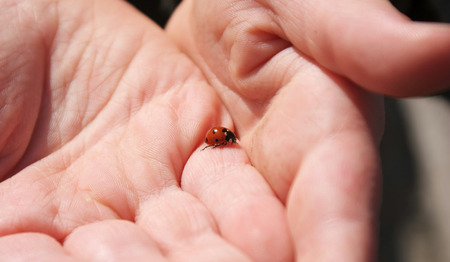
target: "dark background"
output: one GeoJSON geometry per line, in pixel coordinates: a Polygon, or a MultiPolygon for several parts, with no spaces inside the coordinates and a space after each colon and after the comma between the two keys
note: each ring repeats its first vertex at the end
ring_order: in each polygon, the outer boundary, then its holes
{"type": "MultiPolygon", "coordinates": [[[[420,218],[422,210],[419,202],[420,193],[416,163],[416,155],[412,149],[411,143],[403,115],[397,99],[386,98],[386,129],[380,148],[383,166],[383,202],[380,216],[379,251],[379,261],[388,262],[408,262],[403,244],[405,231],[409,225],[420,218]]],[[[450,22],[450,0],[392,0],[391,2],[403,13],[407,15],[412,19],[418,21],[429,21],[450,22]]],[[[146,14],[163,28],[173,10],[180,1],[176,0],[129,0],[129,2],[146,14]]],[[[439,99],[450,101],[450,92],[438,96],[439,99]]],[[[426,261],[434,261],[431,257],[426,261]]]]}

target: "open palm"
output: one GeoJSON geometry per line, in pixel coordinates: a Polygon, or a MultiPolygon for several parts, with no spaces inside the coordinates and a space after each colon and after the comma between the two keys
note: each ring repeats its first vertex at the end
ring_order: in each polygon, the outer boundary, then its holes
{"type": "MultiPolygon", "coordinates": [[[[389,74],[377,66],[374,75],[362,70],[378,60],[359,52],[346,64],[343,57],[336,57],[339,44],[327,46],[313,36],[327,33],[310,29],[295,33],[301,23],[287,13],[293,7],[271,6],[270,1],[185,1],[164,32],[125,2],[101,0],[95,1],[10,1],[2,0],[1,22],[10,26],[1,28],[1,125],[0,198],[0,250],[2,258],[54,261],[74,260],[185,261],[289,261],[293,259],[359,261],[371,259],[379,193],[379,166],[376,147],[381,135],[383,126],[381,98],[361,89],[357,85],[374,90],[381,82],[385,88],[412,82],[405,73],[419,71],[409,59],[406,68],[389,74]],[[240,140],[238,145],[200,151],[206,130],[218,124],[235,130],[240,140]]],[[[442,44],[433,49],[437,55],[425,65],[446,69],[442,44]]],[[[417,82],[445,78],[431,69],[415,75],[417,82]]],[[[425,27],[422,41],[448,31],[448,27],[425,27]]],[[[432,56],[425,51],[417,55],[417,60],[432,56]]],[[[389,63],[392,67],[404,58],[400,56],[389,63]]],[[[450,37],[441,36],[443,42],[450,43],[450,37]]],[[[379,10],[391,10],[384,3],[379,10]]],[[[405,95],[403,90],[391,94],[405,95]]]]}

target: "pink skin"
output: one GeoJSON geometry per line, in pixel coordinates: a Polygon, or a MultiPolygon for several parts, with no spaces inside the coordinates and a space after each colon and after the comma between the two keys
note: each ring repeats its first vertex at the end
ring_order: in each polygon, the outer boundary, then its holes
{"type": "Polygon", "coordinates": [[[380,179],[377,146],[383,131],[383,105],[381,97],[368,91],[398,96],[429,94],[450,85],[450,27],[442,25],[410,22],[384,0],[361,1],[353,0],[256,1],[244,0],[203,1],[184,0],[164,31],[123,1],[91,0],[0,0],[0,20],[5,27],[0,27],[0,129],[0,178],[0,253],[3,259],[37,261],[116,260],[151,261],[368,261],[374,258],[380,179]],[[214,125],[222,125],[236,131],[241,141],[237,146],[200,151],[205,132],[214,125]]]}

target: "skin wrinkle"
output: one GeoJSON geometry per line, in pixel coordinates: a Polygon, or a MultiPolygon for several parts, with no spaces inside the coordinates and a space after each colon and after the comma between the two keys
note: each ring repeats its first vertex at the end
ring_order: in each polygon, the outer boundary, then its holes
{"type": "MultiPolygon", "coordinates": [[[[79,193],[76,189],[79,185],[78,180],[72,179],[73,175],[69,177],[70,176],[62,176],[63,171],[59,172],[51,176],[55,179],[52,187],[49,191],[53,189],[57,192],[55,193],[49,193],[49,205],[55,208],[54,214],[52,225],[50,232],[55,231],[59,231],[58,228],[63,228],[67,230],[63,235],[56,239],[61,241],[68,235],[76,228],[75,224],[78,224],[75,219],[69,218],[64,215],[67,211],[65,210],[76,209],[75,200],[79,195],[87,191],[82,189],[79,193]],[[64,195],[70,195],[69,193],[77,192],[78,193],[67,199],[60,199],[53,196],[58,194],[60,192],[64,195]],[[65,184],[63,180],[75,181],[76,184],[72,187],[62,187],[61,185],[65,184]]],[[[65,171],[66,174],[70,174],[70,172],[65,171]]],[[[45,184],[42,185],[45,186],[45,184]]]]}
{"type": "MultiPolygon", "coordinates": [[[[151,79],[143,78],[147,81],[143,82],[130,82],[130,81],[135,81],[135,79],[128,79],[124,78],[126,73],[132,73],[127,70],[123,74],[119,81],[124,81],[126,85],[122,84],[121,91],[126,90],[137,87],[146,86],[153,87],[151,88],[142,88],[137,90],[137,93],[126,93],[124,98],[124,102],[128,102],[131,101],[129,111],[131,115],[136,112],[154,99],[158,99],[163,88],[171,85],[170,83],[162,82],[161,81],[157,82],[151,79]]],[[[151,44],[144,44],[138,49],[138,50],[134,58],[145,55],[145,50],[151,48],[151,44]]],[[[134,60],[130,60],[130,63],[128,63],[127,68],[130,68],[135,63],[141,64],[142,62],[138,61],[134,60]]],[[[140,75],[148,75],[147,68],[139,68],[140,75]]],[[[158,57],[152,58],[151,59],[159,60],[158,57]]],[[[169,59],[173,59],[170,56],[169,59]]]]}
{"type": "MultiPolygon", "coordinates": [[[[62,236],[57,237],[57,240],[62,241],[80,224],[76,221],[74,217],[69,217],[64,215],[66,209],[71,209],[66,207],[68,206],[76,208],[76,207],[73,203],[76,201],[74,200],[76,196],[69,198],[69,202],[65,199],[65,201],[60,201],[56,198],[53,199],[52,204],[55,208],[54,217],[51,223],[52,227],[51,226],[50,232],[55,231],[59,231],[58,228],[64,228],[66,232],[62,233],[62,236]],[[63,206],[63,202],[68,202],[64,205],[63,206]]],[[[98,208],[97,209],[98,212],[98,208]]]]}
{"type": "MultiPolygon", "coordinates": [[[[14,110],[20,113],[24,110],[23,100],[37,97],[31,101],[33,102],[26,105],[32,106],[39,102],[39,91],[25,93],[21,91],[20,84],[30,85],[31,83],[23,73],[27,74],[31,66],[29,58],[39,58],[41,54],[34,49],[32,44],[39,41],[38,35],[34,33],[30,35],[26,42],[20,40],[16,35],[26,29],[24,24],[13,20],[2,31],[5,36],[3,40],[3,50],[10,50],[10,53],[2,53],[2,70],[6,75],[6,81],[2,80],[3,83],[1,92],[6,98],[6,104],[2,103],[2,114],[5,118],[5,105],[9,110],[14,110]],[[7,95],[8,89],[12,90],[13,85],[15,90],[7,95]],[[20,108],[18,111],[14,108],[20,108]]],[[[31,131],[28,126],[33,125],[37,117],[34,117],[36,111],[24,112],[26,117],[15,119],[14,115],[6,115],[8,126],[15,126],[15,130],[11,130],[10,135],[3,136],[7,139],[2,145],[2,154],[6,153],[7,157],[3,158],[4,161],[9,161],[9,165],[2,168],[2,181],[6,178],[11,169],[16,165],[22,155],[31,136],[31,131]],[[26,138],[19,143],[15,142],[22,138],[26,138]],[[14,159],[14,161],[9,160],[14,159]]],[[[20,9],[17,5],[11,5],[8,10],[7,14],[11,14],[19,13],[20,9]]],[[[24,22],[28,21],[29,16],[21,15],[21,20],[24,22]]],[[[37,77],[33,84],[40,83],[41,79],[37,77]]],[[[10,15],[6,16],[9,21],[10,15]]],[[[39,62],[37,66],[42,67],[39,62]]]]}
{"type": "MultiPolygon", "coordinates": [[[[113,100],[109,99],[106,99],[104,100],[109,102],[105,104],[104,103],[103,107],[98,110],[99,113],[103,112],[105,107],[107,107],[107,104],[111,102],[113,100]]],[[[95,121],[95,119],[99,117],[98,115],[99,114],[95,115],[93,119],[88,123],[87,122],[85,128],[91,123],[95,121]]],[[[114,94],[117,92],[113,92],[111,95],[111,97],[115,95],[114,94]]],[[[72,138],[72,140],[76,138],[76,136],[72,138]]],[[[132,59],[129,60],[132,61],[132,59]]],[[[77,137],[79,135],[78,133],[77,137]]],[[[123,73],[122,76],[123,78],[123,73]]]]}
{"type": "MultiPolygon", "coordinates": [[[[136,193],[136,189],[130,180],[126,170],[125,165],[122,158],[118,157],[114,160],[118,165],[118,173],[123,174],[120,178],[123,179],[123,183],[118,183],[116,178],[113,178],[112,182],[115,182],[116,187],[124,188],[127,190],[123,193],[126,195],[126,199],[125,204],[126,202],[125,213],[119,210],[111,204],[107,202],[109,198],[102,200],[104,198],[103,194],[98,196],[95,192],[95,188],[90,188],[88,194],[91,199],[112,210],[118,217],[134,222],[135,214],[136,207],[139,205],[137,197],[130,197],[134,194],[131,193],[136,193]]],[[[123,149],[119,145],[119,150],[123,149]]]]}
{"type": "MultiPolygon", "coordinates": [[[[226,30],[230,36],[230,40],[224,39],[225,45],[230,46],[225,53],[230,54],[231,72],[231,80],[233,84],[231,88],[243,91],[243,87],[248,86],[248,81],[255,77],[265,64],[278,54],[282,49],[286,48],[287,43],[278,37],[278,28],[276,24],[272,22],[274,20],[271,13],[267,13],[268,19],[261,18],[261,16],[248,17],[247,13],[257,12],[262,13],[257,10],[262,8],[252,6],[247,9],[240,10],[239,14],[244,13],[244,15],[236,15],[231,18],[231,21],[226,30]],[[248,54],[249,52],[259,53],[257,57],[258,62],[251,60],[242,60],[241,56],[233,55],[235,52],[236,54],[243,53],[248,54]],[[266,49],[274,46],[274,41],[279,42],[275,49],[267,50],[266,49]],[[251,40],[248,36],[252,36],[251,40]]],[[[253,58],[256,56],[248,55],[253,58]]]]}
{"type": "MultiPolygon", "coordinates": [[[[128,68],[129,66],[133,61],[135,57],[136,56],[130,56],[126,62],[126,63],[120,66],[123,68],[128,68]]],[[[109,57],[108,53],[110,53],[112,48],[113,43],[111,43],[106,51],[102,50],[101,54],[105,54],[104,57],[109,57]]],[[[108,80],[112,74],[113,76],[113,72],[111,72],[108,77],[108,75],[102,78],[104,79],[96,85],[98,87],[102,85],[103,85],[103,83],[108,80]]],[[[117,92],[111,92],[109,97],[105,97],[104,101],[111,101],[111,98],[116,95],[117,92]]],[[[121,81],[127,72],[126,70],[122,70],[122,72],[117,81],[116,80],[117,83],[121,81]]],[[[84,121],[86,125],[86,127],[89,123],[94,121],[98,116],[99,115],[94,115],[88,122],[84,121]]],[[[104,105],[96,111],[101,112],[102,112],[105,107],[107,107],[107,104],[104,104],[104,105]]],[[[97,59],[92,59],[94,60],[90,60],[94,66],[97,62],[96,63],[97,59]]],[[[93,37],[93,34],[91,34],[90,38],[92,41],[93,37]]],[[[143,35],[141,38],[141,42],[142,44],[143,35]]],[[[86,50],[82,53],[86,54],[86,50]]],[[[141,50],[144,47],[140,46],[141,50]]],[[[90,40],[86,41],[90,43],[90,40]]],[[[94,52],[95,55],[98,52],[94,52]]],[[[75,70],[79,70],[76,67],[75,70]]],[[[116,85],[111,85],[114,86],[118,86],[116,85]]]]}
{"type": "MultiPolygon", "coordinates": [[[[110,92],[108,97],[102,97],[104,102],[97,108],[96,113],[89,118],[86,117],[86,110],[84,116],[86,120],[79,122],[86,126],[95,121],[96,118],[98,118],[100,113],[105,111],[103,110],[108,107],[108,104],[115,100],[112,98],[116,95],[118,88],[117,82],[118,84],[126,71],[125,70],[121,70],[117,67],[116,71],[112,71],[106,75],[94,86],[90,85],[90,93],[94,93],[96,89],[102,90],[101,86],[105,86],[104,84],[114,75],[117,70],[120,73],[117,80],[115,84],[111,84],[110,86],[116,86],[115,91],[110,92]]],[[[94,68],[98,57],[98,52],[93,52],[94,57],[89,56],[89,60],[88,58],[87,61],[91,61],[91,66],[88,68],[94,68]]],[[[87,70],[92,72],[87,76],[87,82],[90,83],[92,82],[92,74],[93,70],[87,70]]],[[[75,71],[80,72],[82,68],[86,68],[84,64],[80,69],[79,67],[79,63],[76,68],[74,68],[75,71]]],[[[85,96],[86,100],[85,105],[89,102],[90,95],[86,93],[85,96]]],[[[131,57],[127,63],[121,66],[122,68],[126,68],[132,59],[131,57]]],[[[107,58],[110,47],[106,49],[105,56],[107,58]]],[[[72,90],[68,86],[67,91],[72,90]]],[[[86,50],[82,53],[86,55],[86,50]]],[[[77,78],[73,77],[75,79],[77,78]]]]}
{"type": "MultiPolygon", "coordinates": [[[[281,193],[280,188],[286,189],[290,187],[293,178],[289,174],[294,171],[291,170],[292,166],[285,166],[281,163],[277,162],[266,161],[262,160],[271,153],[263,149],[261,143],[256,143],[256,147],[252,145],[252,150],[251,150],[253,154],[249,154],[251,161],[255,167],[263,176],[282,203],[285,204],[286,202],[286,193],[281,193]],[[267,176],[268,170],[272,170],[272,174],[276,174],[276,187],[273,186],[273,182],[274,177],[270,176],[267,176]]],[[[260,135],[258,133],[254,135],[256,141],[261,141],[260,135]]],[[[287,148],[286,151],[290,152],[287,148]]],[[[264,131],[259,132],[263,133],[264,131]]]]}
{"type": "MultiPolygon", "coordinates": [[[[224,170],[227,170],[228,173],[234,170],[232,169],[237,169],[237,167],[241,167],[250,164],[248,163],[237,163],[233,161],[226,162],[220,161],[223,157],[220,159],[214,159],[213,164],[205,166],[203,172],[211,174],[219,174],[224,173],[224,170]]],[[[193,181],[190,173],[187,179],[186,176],[182,176],[181,188],[190,192],[194,196],[198,198],[205,198],[208,194],[209,187],[206,186],[198,190],[193,191],[190,187],[192,187],[193,181]],[[185,186],[187,187],[186,190],[185,186]]],[[[224,176],[212,175],[207,178],[208,184],[219,184],[218,181],[224,180],[224,176]]]]}
{"type": "MultiPolygon", "coordinates": [[[[58,188],[57,184],[56,186],[55,184],[55,188],[58,188]]],[[[72,163],[76,163],[78,161],[75,161],[72,163]]],[[[57,176],[58,176],[55,172],[55,175],[52,175],[55,176],[56,175],[57,176]]],[[[64,219],[63,219],[60,221],[64,221],[64,219]]],[[[56,214],[59,216],[58,214],[61,214],[59,213],[56,214]]],[[[107,206],[106,206],[104,207],[109,207],[107,206]]],[[[54,220],[57,221],[57,219],[54,220]]],[[[57,205],[56,203],[55,205],[57,205]]],[[[60,225],[59,227],[61,227],[60,225]]]]}
{"type": "MultiPolygon", "coordinates": [[[[289,85],[292,80],[293,75],[292,74],[306,65],[302,62],[301,64],[292,59],[287,67],[290,70],[284,70],[280,78],[282,83],[280,88],[275,88],[276,90],[271,99],[268,99],[270,95],[266,95],[265,100],[261,99],[249,99],[245,100],[246,107],[251,111],[251,115],[257,119],[253,121],[259,120],[263,117],[268,110],[272,107],[272,103],[277,96],[279,95],[279,91],[284,87],[289,85]]],[[[280,63],[285,60],[284,57],[291,57],[290,48],[289,48],[282,51],[275,56],[278,56],[277,63],[280,63]],[[281,56],[281,58],[278,57],[281,56]]],[[[245,124],[241,123],[237,123],[239,127],[243,129],[247,129],[250,124],[244,121],[245,124]]],[[[265,92],[258,92],[260,97],[265,92]]],[[[242,99],[240,95],[237,99],[242,99]]],[[[274,84],[274,87],[279,86],[274,84]]],[[[233,100],[233,98],[227,100],[233,100]]],[[[244,85],[241,86],[244,88],[244,85]]]]}
{"type": "Polygon", "coordinates": [[[0,143],[1,147],[0,156],[0,162],[7,161],[7,157],[11,154],[12,154],[17,150],[16,148],[21,145],[16,143],[10,143],[14,140],[13,139],[17,140],[18,139],[13,136],[15,135],[14,131],[18,130],[18,126],[21,124],[17,122],[6,125],[4,128],[2,124],[2,136],[4,137],[0,137],[0,143]]]}
{"type": "Polygon", "coordinates": [[[70,171],[66,171],[65,176],[61,176],[60,181],[66,180],[63,178],[69,179],[68,186],[72,180],[76,183],[73,187],[67,187],[55,186],[56,191],[62,192],[59,195],[68,196],[68,198],[59,198],[61,199],[55,198],[52,202],[56,202],[57,209],[55,223],[54,222],[55,228],[60,228],[64,229],[64,238],[68,235],[70,235],[74,228],[78,227],[78,226],[87,224],[93,220],[87,219],[86,218],[88,214],[95,214],[93,221],[101,220],[107,217],[110,218],[118,218],[120,213],[109,204],[107,204],[92,196],[93,187],[85,188],[80,186],[80,181],[74,178],[73,175],[68,178],[67,173],[70,174],[70,171]],[[86,203],[89,204],[89,209],[83,214],[68,216],[67,214],[72,210],[77,210],[86,203]]]}
{"type": "MultiPolygon", "coordinates": [[[[49,62],[47,57],[52,57],[52,50],[54,46],[55,40],[56,35],[58,31],[60,23],[59,24],[58,5],[61,2],[57,0],[55,1],[47,0],[47,4],[43,9],[42,13],[49,14],[53,14],[50,16],[48,16],[48,19],[51,18],[54,20],[47,24],[42,25],[38,22],[37,31],[39,31],[39,35],[41,36],[41,40],[44,44],[45,48],[45,52],[47,55],[46,64],[48,69],[49,62]],[[53,30],[47,30],[50,26],[53,30]]],[[[39,16],[38,18],[39,13],[35,10],[35,21],[39,21],[39,16]]]]}
{"type": "MultiPolygon", "coordinates": [[[[273,1],[267,1],[266,5],[270,6],[270,8],[276,15],[278,23],[282,31],[284,36],[283,38],[290,39],[290,35],[289,28],[294,27],[298,28],[298,25],[301,25],[301,31],[311,32],[309,34],[305,33],[300,34],[296,33],[296,37],[302,38],[306,44],[302,45],[295,44],[296,48],[298,48],[300,52],[307,56],[310,56],[313,60],[317,60],[315,58],[314,50],[317,50],[317,41],[311,36],[316,36],[319,34],[324,35],[321,31],[317,31],[314,25],[324,22],[320,19],[315,21],[316,14],[316,10],[321,10],[326,5],[326,1],[318,1],[314,2],[314,5],[310,5],[308,1],[297,2],[300,6],[298,8],[284,8],[283,5],[278,4],[273,1]],[[308,17],[300,13],[309,13],[308,17]]],[[[299,40],[298,43],[303,42],[299,40]]]]}
{"type": "MultiPolygon", "coordinates": [[[[289,47],[289,44],[277,38],[271,40],[265,39],[261,39],[261,35],[255,37],[255,40],[245,44],[237,43],[233,45],[237,53],[263,53],[263,55],[256,59],[258,61],[247,61],[237,58],[234,59],[235,69],[232,69],[232,73],[234,80],[234,89],[238,90],[238,92],[246,97],[253,99],[263,100],[268,97],[274,95],[269,91],[274,86],[280,86],[279,82],[281,82],[282,78],[274,78],[275,80],[266,83],[265,79],[259,80],[258,78],[262,71],[271,66],[271,64],[280,60],[280,55],[283,50],[289,47]],[[276,48],[267,49],[263,46],[276,46],[276,48]],[[254,95],[256,94],[264,94],[263,98],[254,95]],[[262,89],[262,92],[254,92],[255,89],[262,89]]],[[[233,49],[231,55],[233,58],[233,49]]],[[[262,31],[260,34],[265,34],[262,31]]],[[[271,36],[267,34],[268,38],[271,36]]],[[[254,57],[251,54],[250,57],[254,57]]]]}
{"type": "MultiPolygon", "coordinates": [[[[173,170],[165,163],[155,157],[149,156],[146,161],[147,161],[148,165],[152,167],[149,173],[145,173],[153,179],[147,183],[150,183],[150,187],[138,187],[136,184],[135,186],[137,194],[137,198],[140,203],[144,202],[159,194],[166,188],[176,184],[176,181],[174,177],[173,170]]],[[[136,180],[136,177],[133,173],[130,177],[136,180]]],[[[141,176],[145,174],[139,174],[141,176]]]]}
{"type": "MultiPolygon", "coordinates": [[[[58,68],[49,72],[49,77],[52,89],[53,92],[59,90],[63,95],[54,94],[52,102],[53,104],[56,98],[61,97],[57,106],[59,107],[67,98],[67,94],[74,79],[76,79],[76,74],[83,68],[79,65],[86,65],[82,62],[89,47],[89,43],[92,43],[94,32],[92,28],[84,26],[80,28],[78,25],[83,25],[83,17],[77,16],[78,23],[65,23],[63,19],[59,19],[61,15],[58,15],[58,21],[62,24],[66,25],[68,24],[73,26],[70,28],[62,28],[58,26],[59,31],[55,31],[54,41],[52,43],[53,50],[50,57],[53,63],[52,64],[63,65],[62,69],[58,68]],[[66,72],[69,71],[69,74],[65,74],[60,84],[56,83],[51,83],[53,82],[51,77],[53,72],[58,72],[58,70],[66,72]],[[74,56],[70,56],[70,62],[64,63],[64,58],[69,59],[69,50],[77,50],[78,55],[74,56]],[[61,50],[61,42],[65,43],[65,49],[61,50]],[[58,42],[58,48],[54,48],[54,43],[58,42]],[[77,35],[83,35],[84,37],[79,39],[77,35]],[[69,41],[62,41],[59,39],[69,39],[69,41]],[[77,60],[72,61],[73,57],[77,60]],[[57,58],[57,62],[53,60],[57,58]],[[90,32],[87,35],[86,32],[90,32]],[[69,70],[66,68],[72,68],[69,70]]],[[[89,11],[83,14],[86,15],[91,14],[90,19],[93,19],[94,15],[91,9],[86,9],[89,11]]],[[[98,55],[97,52],[92,52],[95,57],[98,55]]],[[[87,59],[93,63],[95,59],[92,60],[87,59]]],[[[63,17],[68,20],[67,16],[63,17]]],[[[89,80],[92,77],[88,77],[89,80]]]]}
{"type": "MultiPolygon", "coordinates": [[[[39,126],[51,125],[52,121],[50,117],[48,120],[44,120],[41,118],[48,118],[45,115],[46,110],[41,110],[40,111],[45,113],[43,115],[42,112],[38,118],[37,125],[34,133],[32,136],[31,141],[35,140],[36,139],[36,135],[40,136],[42,136],[38,133],[35,132],[41,129],[39,126]]],[[[64,104],[63,101],[66,100],[68,92],[65,90],[70,90],[70,88],[60,88],[59,90],[63,91],[64,94],[60,100],[59,105],[55,103],[55,99],[52,99],[51,107],[55,108],[56,107],[60,107],[64,104]]],[[[51,140],[54,145],[56,144],[60,144],[61,140],[61,133],[56,130],[53,132],[51,140]],[[59,139],[55,139],[55,135],[60,137],[59,139]]],[[[58,95],[54,95],[54,91],[58,89],[52,88],[51,93],[48,93],[48,95],[44,95],[44,102],[42,103],[50,112],[50,108],[47,105],[49,104],[45,102],[50,100],[51,99],[45,100],[45,97],[50,97],[54,98],[59,96],[58,95]]],[[[36,159],[36,158],[31,156],[31,157],[32,158],[27,161],[21,161],[23,162],[19,166],[24,166],[28,162],[37,160],[36,159]]],[[[73,71],[71,72],[76,72],[78,66],[81,59],[79,59],[73,71]]],[[[51,68],[49,72],[49,73],[43,75],[49,75],[46,79],[51,79],[50,74],[52,73],[51,68]]],[[[55,30],[54,39],[58,38],[56,31],[55,30]]],[[[48,128],[52,128],[49,126],[45,128],[44,127],[44,131],[48,128]]],[[[39,148],[41,148],[45,145],[40,144],[39,148]]],[[[50,147],[49,150],[55,150],[56,149],[50,147]]],[[[49,90],[48,88],[44,88],[44,90],[49,90]]],[[[87,46],[86,44],[85,49],[87,46]]],[[[48,154],[49,151],[46,153],[48,154]]],[[[65,33],[67,32],[66,30],[65,33]]]]}
{"type": "MultiPolygon", "coordinates": [[[[40,181],[44,180],[48,180],[50,178],[42,173],[42,177],[34,177],[35,181],[32,188],[28,189],[21,189],[18,193],[22,194],[25,192],[35,192],[37,188],[45,190],[41,193],[35,198],[30,201],[35,202],[43,201],[41,205],[48,211],[47,214],[51,214],[51,221],[55,221],[55,218],[57,214],[55,203],[52,196],[54,194],[51,192],[52,188],[44,186],[46,185],[40,181]]],[[[7,228],[6,232],[2,232],[0,235],[10,234],[8,231],[17,232],[25,232],[24,230],[31,221],[38,222],[34,225],[38,227],[42,225],[45,229],[43,231],[53,232],[54,228],[46,226],[46,223],[41,223],[44,222],[40,218],[30,217],[29,220],[25,218],[21,220],[21,223],[15,223],[11,226],[15,228],[7,228]]],[[[21,199],[20,197],[16,199],[21,202],[17,202],[16,207],[25,207],[30,200],[26,199],[21,199]]],[[[40,174],[40,170],[35,168],[35,172],[32,172],[37,175],[40,174]]],[[[38,230],[34,227],[31,227],[31,231],[38,230]]],[[[8,191],[17,193],[16,192],[17,189],[8,191]]],[[[10,214],[7,211],[5,215],[10,214]]],[[[11,220],[15,220],[14,218],[10,218],[11,220]]],[[[27,214],[28,217],[32,214],[27,214]]],[[[54,225],[54,222],[49,224],[54,225]]],[[[29,229],[26,231],[30,231],[30,227],[29,229]]],[[[49,219],[44,219],[44,221],[47,220],[49,219]]]]}
{"type": "MultiPolygon", "coordinates": [[[[173,173],[178,186],[179,184],[180,186],[181,180],[182,172],[186,163],[188,159],[187,157],[183,159],[183,155],[185,155],[181,153],[186,150],[181,147],[180,143],[175,144],[176,152],[173,156],[169,158],[170,160],[170,164],[175,167],[180,167],[173,170],[173,173]],[[180,157],[182,162],[180,164],[180,157]]],[[[176,130],[175,128],[177,134],[182,134],[182,132],[179,126],[175,124],[176,128],[176,130]]],[[[183,138],[180,136],[178,136],[178,140],[179,139],[183,138]]]]}
{"type": "MultiPolygon", "coordinates": [[[[167,103],[160,100],[157,106],[164,110],[164,116],[169,119],[168,124],[170,122],[168,130],[173,130],[165,134],[170,136],[169,141],[176,141],[180,138],[174,136],[173,133],[177,131],[176,124],[171,124],[179,122],[179,116],[177,110],[173,108],[173,102],[169,102],[167,103]],[[165,110],[163,108],[167,108],[170,110],[165,110]]],[[[166,158],[157,157],[160,149],[159,145],[154,153],[154,159],[162,165],[166,167],[174,167],[176,169],[169,168],[168,174],[169,173],[173,174],[177,181],[179,181],[179,178],[177,174],[180,174],[182,169],[175,167],[183,166],[180,162],[180,155],[174,156],[177,154],[169,154],[168,163],[162,160],[166,158]],[[174,163],[178,163],[175,166],[174,163]]],[[[169,100],[175,99],[171,93],[167,95],[169,100]]],[[[177,145],[176,147],[179,153],[180,151],[177,145]]],[[[163,100],[166,101],[166,99],[163,100]]]]}
{"type": "Polygon", "coordinates": [[[209,216],[209,213],[205,213],[206,217],[198,214],[205,212],[204,206],[199,202],[191,202],[195,199],[191,197],[191,201],[182,205],[177,204],[180,197],[187,193],[179,190],[178,186],[174,186],[165,188],[152,198],[147,200],[143,205],[146,206],[146,213],[139,215],[139,219],[136,219],[139,224],[151,222],[152,226],[150,229],[158,231],[158,232],[166,227],[172,227],[175,232],[170,232],[171,238],[177,239],[175,246],[169,246],[167,242],[162,242],[157,239],[158,245],[166,254],[173,252],[179,248],[182,248],[189,243],[191,244],[196,240],[210,234],[210,233],[217,234],[219,230],[214,219],[209,216]],[[154,208],[163,210],[161,209],[170,208],[174,213],[168,218],[154,216],[147,218],[143,216],[155,213],[165,214],[165,211],[155,212],[154,208]],[[174,225],[174,217],[185,217],[180,224],[174,225]],[[190,227],[182,228],[181,224],[187,224],[191,225],[190,227]],[[166,204],[163,208],[160,204],[156,204],[157,202],[166,204]],[[192,212],[188,210],[194,210],[192,209],[200,211],[198,212],[192,212]]]}
{"type": "Polygon", "coordinates": [[[300,69],[304,67],[306,63],[303,63],[307,61],[302,59],[301,60],[301,55],[300,55],[298,50],[293,46],[291,45],[280,51],[277,55],[282,57],[278,61],[281,65],[280,67],[289,68],[292,70],[288,70],[284,71],[280,77],[281,81],[280,82],[280,86],[288,86],[291,81],[293,77],[292,72],[296,72],[300,71],[300,69]],[[291,51],[297,54],[297,59],[289,59],[290,60],[288,65],[283,66],[281,63],[281,61],[285,61],[284,57],[289,58],[290,58],[290,55],[291,51]],[[300,58],[300,62],[298,61],[300,58]]]}
{"type": "Polygon", "coordinates": [[[136,222],[137,214],[138,211],[140,207],[140,205],[138,197],[133,197],[133,195],[138,195],[137,189],[132,182],[129,177],[132,177],[128,175],[125,168],[125,164],[121,161],[120,165],[121,173],[126,175],[122,176],[124,180],[124,182],[122,183],[127,190],[126,194],[128,196],[127,200],[126,212],[131,215],[129,216],[120,215],[121,213],[116,211],[116,212],[119,216],[120,217],[124,218],[132,222],[136,222]]]}

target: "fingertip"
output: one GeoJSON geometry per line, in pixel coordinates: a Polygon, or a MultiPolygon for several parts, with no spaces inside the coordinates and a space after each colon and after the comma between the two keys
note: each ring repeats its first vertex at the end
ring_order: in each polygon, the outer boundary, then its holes
{"type": "Polygon", "coordinates": [[[229,242],[244,252],[255,261],[292,261],[294,257],[293,247],[288,227],[284,205],[274,194],[267,183],[254,167],[250,165],[245,151],[241,149],[239,145],[233,144],[233,147],[219,147],[196,152],[196,156],[191,157],[184,171],[182,178],[182,188],[202,201],[211,212],[217,222],[221,235],[229,242]]]}

